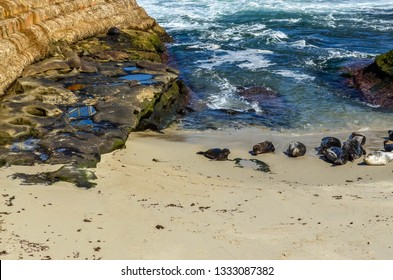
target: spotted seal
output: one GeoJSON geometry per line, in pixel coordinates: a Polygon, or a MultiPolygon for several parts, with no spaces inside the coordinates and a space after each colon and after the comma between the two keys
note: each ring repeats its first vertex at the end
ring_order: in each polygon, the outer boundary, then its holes
{"type": "Polygon", "coordinates": [[[253,146],[253,148],[251,152],[249,152],[253,155],[261,154],[265,153],[274,152],[275,150],[275,148],[272,142],[268,141],[263,141],[265,142],[261,142],[253,146]]]}
{"type": "Polygon", "coordinates": [[[286,152],[287,155],[291,157],[297,157],[304,156],[306,152],[306,147],[303,143],[295,141],[293,142],[291,142],[286,152]]]}
{"type": "Polygon", "coordinates": [[[334,137],[326,137],[322,138],[320,146],[318,152],[318,154],[322,154],[325,155],[327,150],[328,149],[332,147],[341,147],[341,141],[338,139],[334,137]]]}
{"type": "Polygon", "coordinates": [[[218,148],[214,148],[204,151],[197,152],[197,154],[203,155],[208,158],[212,160],[213,160],[221,161],[228,160],[228,155],[230,154],[230,150],[226,148],[222,149],[218,148]]]}
{"type": "Polygon", "coordinates": [[[385,152],[392,152],[393,150],[393,141],[391,140],[385,140],[384,143],[384,148],[385,152]]]}
{"type": "Polygon", "coordinates": [[[334,146],[329,148],[325,150],[325,156],[326,160],[334,164],[339,165],[343,165],[347,163],[348,159],[348,152],[340,147],[334,146]]]}
{"type": "Polygon", "coordinates": [[[348,159],[349,161],[353,161],[356,159],[357,159],[366,154],[366,152],[361,144],[362,140],[357,139],[359,138],[353,138],[350,140],[348,140],[344,142],[342,148],[348,155],[348,159]]]}
{"type": "Polygon", "coordinates": [[[373,152],[364,157],[364,162],[368,165],[385,165],[393,161],[393,152],[392,152],[377,151],[373,152]]]}

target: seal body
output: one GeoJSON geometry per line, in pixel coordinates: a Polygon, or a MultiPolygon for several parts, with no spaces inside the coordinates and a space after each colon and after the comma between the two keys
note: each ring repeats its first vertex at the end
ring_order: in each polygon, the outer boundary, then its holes
{"type": "Polygon", "coordinates": [[[230,153],[229,149],[225,148],[223,149],[217,148],[213,148],[206,151],[201,151],[196,154],[198,154],[203,155],[208,158],[212,160],[222,161],[227,160],[228,160],[228,156],[230,153]]]}
{"type": "Polygon", "coordinates": [[[393,130],[389,130],[388,133],[389,137],[388,135],[389,140],[393,141],[393,130]]]}
{"type": "Polygon", "coordinates": [[[326,137],[322,138],[318,153],[319,154],[325,154],[327,150],[328,149],[332,147],[341,147],[341,143],[340,140],[334,137],[326,137]]]}
{"type": "Polygon", "coordinates": [[[293,142],[291,142],[286,152],[287,155],[293,157],[297,157],[304,156],[306,152],[306,147],[303,143],[295,141],[293,142]]]}
{"type": "Polygon", "coordinates": [[[385,140],[384,143],[384,148],[385,152],[392,152],[393,150],[393,141],[391,140],[385,140]]]}
{"type": "Polygon", "coordinates": [[[393,152],[375,151],[365,156],[364,161],[367,165],[385,165],[393,161],[393,152]]]}
{"type": "Polygon", "coordinates": [[[259,143],[253,146],[252,153],[254,155],[266,153],[273,152],[275,151],[275,148],[272,142],[268,141],[264,141],[264,142],[259,143]]]}
{"type": "Polygon", "coordinates": [[[348,160],[353,161],[356,159],[360,158],[361,156],[366,154],[366,152],[361,144],[361,140],[360,142],[359,139],[354,139],[353,137],[353,139],[345,141],[343,144],[342,148],[348,155],[348,160]]]}
{"type": "Polygon", "coordinates": [[[326,160],[334,164],[339,165],[343,165],[347,163],[348,159],[348,154],[345,150],[340,147],[339,147],[333,146],[335,147],[331,147],[326,150],[325,155],[326,160]]]}
{"type": "Polygon", "coordinates": [[[353,132],[349,137],[348,141],[349,140],[356,140],[360,145],[364,145],[366,142],[366,136],[364,134],[360,133],[353,132]]]}

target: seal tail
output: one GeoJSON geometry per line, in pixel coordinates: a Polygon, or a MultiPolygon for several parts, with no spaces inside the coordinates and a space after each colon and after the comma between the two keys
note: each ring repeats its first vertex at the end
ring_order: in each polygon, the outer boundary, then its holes
{"type": "Polygon", "coordinates": [[[205,155],[205,152],[204,151],[200,151],[195,154],[204,155],[205,155]]]}

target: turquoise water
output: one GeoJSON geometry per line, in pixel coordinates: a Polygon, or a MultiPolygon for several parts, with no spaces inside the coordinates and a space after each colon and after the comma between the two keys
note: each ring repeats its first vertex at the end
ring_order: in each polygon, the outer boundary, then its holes
{"type": "Polygon", "coordinates": [[[341,75],[342,68],[353,63],[364,63],[373,59],[376,55],[393,49],[393,1],[366,1],[362,0],[332,1],[320,1],[316,0],[302,1],[277,0],[233,1],[186,0],[182,1],[162,0],[138,0],[139,4],[164,27],[175,40],[174,44],[169,45],[171,64],[181,70],[182,78],[192,91],[191,105],[196,111],[186,116],[179,124],[184,128],[228,128],[250,126],[261,126],[276,130],[287,129],[310,130],[337,129],[383,129],[392,128],[393,112],[373,107],[363,101],[356,91],[347,88],[341,75]],[[256,100],[239,96],[239,87],[263,86],[277,92],[278,97],[256,100]]]}

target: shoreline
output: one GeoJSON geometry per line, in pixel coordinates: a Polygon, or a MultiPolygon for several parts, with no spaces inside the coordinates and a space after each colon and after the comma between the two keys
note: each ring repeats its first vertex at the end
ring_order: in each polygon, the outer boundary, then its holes
{"type": "MultiPolygon", "coordinates": [[[[391,180],[393,165],[381,166],[359,166],[362,160],[335,167],[318,158],[313,148],[319,145],[320,135],[297,136],[261,130],[256,128],[230,131],[180,131],[173,127],[165,130],[163,134],[148,131],[131,133],[125,148],[103,156],[95,171],[97,187],[88,190],[80,189],[69,183],[60,182],[50,186],[21,186],[19,181],[6,177],[15,172],[36,173],[57,166],[11,167],[3,169],[0,180],[2,198],[0,224],[2,231],[1,241],[5,246],[1,259],[229,259],[393,259],[393,243],[389,237],[393,233],[392,214],[393,184],[391,180]],[[230,160],[237,157],[259,159],[270,165],[272,172],[266,173],[247,168],[236,168],[233,161],[216,162],[197,155],[197,151],[219,146],[231,149],[230,160]],[[290,141],[301,139],[306,144],[308,151],[304,158],[289,158],[282,153],[290,141]],[[276,147],[276,153],[253,156],[247,154],[254,143],[270,139],[276,147]]],[[[383,131],[366,131],[367,141],[365,148],[369,152],[382,143],[383,131]]],[[[341,132],[333,135],[345,140],[350,133],[341,132]]]]}

